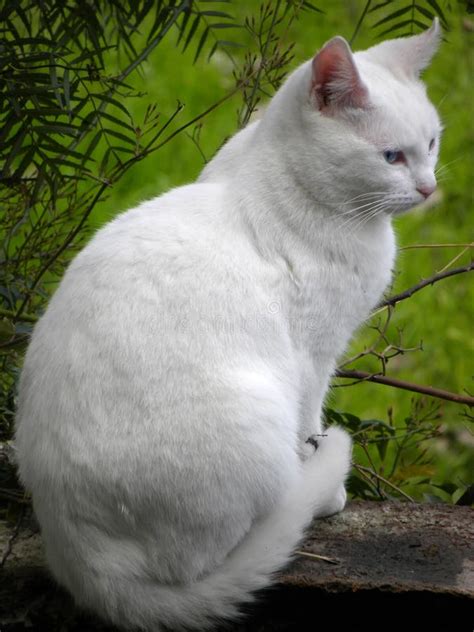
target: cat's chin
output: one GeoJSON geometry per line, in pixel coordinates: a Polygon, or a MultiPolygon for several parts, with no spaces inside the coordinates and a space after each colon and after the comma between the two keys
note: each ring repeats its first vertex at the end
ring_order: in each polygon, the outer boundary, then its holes
{"type": "Polygon", "coordinates": [[[400,201],[390,209],[387,211],[389,215],[393,217],[397,217],[405,214],[419,207],[423,206],[424,200],[412,199],[408,199],[406,200],[402,200],[400,201]]]}
{"type": "Polygon", "coordinates": [[[398,207],[388,212],[391,217],[398,217],[407,213],[408,213],[418,206],[419,206],[419,204],[413,203],[410,204],[403,207],[404,208],[398,207]]]}

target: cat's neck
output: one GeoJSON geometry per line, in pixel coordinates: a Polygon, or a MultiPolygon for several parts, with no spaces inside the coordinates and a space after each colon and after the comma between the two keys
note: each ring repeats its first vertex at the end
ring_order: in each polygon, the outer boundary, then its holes
{"type": "Polygon", "coordinates": [[[330,167],[322,154],[317,162],[313,159],[310,169],[302,163],[297,149],[303,146],[296,131],[291,138],[271,139],[266,130],[255,128],[255,136],[248,145],[245,157],[228,182],[229,191],[233,200],[232,209],[243,219],[260,251],[268,253],[302,249],[312,251],[330,246],[332,250],[347,254],[348,250],[357,250],[361,247],[369,248],[377,243],[390,227],[390,218],[386,215],[379,215],[358,226],[354,226],[354,221],[331,182],[330,167]]]}

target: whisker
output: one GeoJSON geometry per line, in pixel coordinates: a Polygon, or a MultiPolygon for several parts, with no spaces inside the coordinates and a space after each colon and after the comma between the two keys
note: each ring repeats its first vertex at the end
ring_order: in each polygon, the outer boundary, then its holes
{"type": "Polygon", "coordinates": [[[460,161],[463,157],[458,157],[448,162],[440,164],[435,170],[435,174],[440,172],[441,171],[446,169],[452,165],[460,161]]]}
{"type": "Polygon", "coordinates": [[[367,223],[383,212],[388,208],[388,204],[381,204],[380,206],[374,209],[369,213],[365,214],[361,217],[360,221],[355,224],[352,228],[354,232],[361,230],[367,223]]]}
{"type": "Polygon", "coordinates": [[[386,200],[379,202],[375,203],[371,206],[365,209],[360,213],[351,216],[339,226],[336,226],[336,230],[342,230],[347,227],[347,228],[357,226],[360,220],[366,217],[371,215],[371,213],[376,212],[387,207],[388,205],[386,200]]]}
{"type": "Polygon", "coordinates": [[[385,196],[389,193],[386,191],[377,191],[375,192],[366,192],[344,201],[342,204],[345,205],[349,204],[353,202],[366,199],[383,195],[384,196],[385,196]]]}
{"type": "Polygon", "coordinates": [[[384,197],[383,199],[378,199],[370,201],[364,204],[358,206],[354,208],[347,209],[342,212],[337,214],[336,217],[340,217],[350,215],[355,215],[362,211],[368,207],[370,207],[383,201],[384,197]]]}

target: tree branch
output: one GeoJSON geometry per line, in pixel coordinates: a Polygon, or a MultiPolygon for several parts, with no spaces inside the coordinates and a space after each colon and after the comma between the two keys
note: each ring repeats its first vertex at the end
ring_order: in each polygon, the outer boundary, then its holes
{"type": "Polygon", "coordinates": [[[424,280],[412,287],[381,302],[376,309],[376,311],[384,307],[391,306],[395,306],[395,304],[410,297],[415,293],[427,286],[449,277],[466,272],[472,271],[474,268],[474,262],[471,262],[470,264],[464,267],[455,268],[432,276],[424,280]]]}
{"type": "Polygon", "coordinates": [[[379,374],[372,374],[367,372],[354,370],[337,370],[334,377],[352,379],[375,382],[389,386],[423,394],[433,397],[467,405],[471,407],[474,406],[474,397],[471,396],[454,393],[433,387],[413,383],[379,374]]]}

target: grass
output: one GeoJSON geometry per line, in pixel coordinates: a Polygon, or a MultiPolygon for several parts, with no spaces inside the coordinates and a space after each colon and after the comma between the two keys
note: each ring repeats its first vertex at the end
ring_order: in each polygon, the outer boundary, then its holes
{"type": "MultiPolygon", "coordinates": [[[[474,129],[472,119],[472,71],[473,33],[466,25],[464,17],[458,8],[450,16],[450,32],[425,77],[431,99],[438,108],[445,126],[440,161],[446,167],[440,180],[441,201],[434,208],[409,214],[396,221],[396,230],[401,251],[396,264],[393,292],[400,292],[450,265],[462,265],[469,261],[470,251],[462,247],[402,249],[415,244],[468,244],[472,240],[470,218],[473,207],[472,174],[474,129]]],[[[392,376],[457,392],[472,391],[473,338],[470,332],[473,298],[472,285],[467,275],[459,275],[425,289],[412,298],[400,304],[394,311],[388,334],[392,340],[402,331],[403,347],[417,347],[422,340],[423,350],[400,355],[389,362],[388,373],[392,376]]],[[[194,180],[204,165],[203,154],[208,160],[237,127],[236,113],[241,101],[237,94],[204,119],[199,131],[200,151],[191,137],[193,128],[136,166],[112,188],[107,200],[98,206],[92,218],[93,225],[99,226],[123,210],[169,189],[194,180]]],[[[193,49],[182,54],[177,50],[175,38],[171,36],[162,42],[134,82],[136,90],[146,90],[146,96],[130,100],[127,104],[137,124],[142,119],[148,103],[157,103],[164,120],[174,111],[177,99],[186,105],[171,130],[202,112],[233,88],[232,65],[224,54],[217,54],[209,64],[203,57],[193,66],[193,49]]],[[[293,68],[309,57],[332,35],[340,34],[349,39],[365,2],[333,2],[325,15],[309,14],[299,21],[293,22],[287,34],[287,40],[295,43],[293,68]]],[[[473,439],[459,406],[442,401],[440,411],[445,436],[430,448],[436,453],[437,473],[442,479],[465,483],[474,464],[467,448],[473,439]]],[[[394,418],[406,419],[412,407],[413,393],[367,383],[348,388],[335,388],[328,399],[331,407],[351,412],[360,417],[386,419],[388,408],[392,409],[394,418]]],[[[375,333],[366,325],[355,338],[348,352],[349,357],[370,345],[375,333]]],[[[375,43],[374,32],[369,27],[374,20],[369,16],[359,33],[354,49],[363,49],[375,43]]],[[[257,3],[246,0],[232,5],[232,10],[246,16],[258,10],[257,3]]],[[[355,368],[375,371],[379,365],[371,360],[363,360],[355,368]]],[[[236,39],[241,42],[246,36],[242,30],[236,39]]],[[[119,63],[111,57],[108,64],[119,63]]]]}

